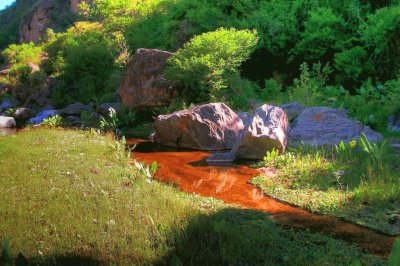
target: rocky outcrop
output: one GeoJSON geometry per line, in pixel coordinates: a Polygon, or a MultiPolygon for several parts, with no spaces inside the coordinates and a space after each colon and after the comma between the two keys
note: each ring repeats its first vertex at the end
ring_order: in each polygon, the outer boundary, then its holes
{"type": "Polygon", "coordinates": [[[16,122],[13,117],[0,116],[0,128],[12,128],[16,127],[16,122]]]}
{"type": "Polygon", "coordinates": [[[39,113],[38,114],[27,121],[27,124],[38,124],[42,123],[44,119],[58,115],[60,116],[61,114],[59,111],[55,110],[45,110],[39,113]]]}
{"type": "Polygon", "coordinates": [[[93,108],[91,106],[82,104],[83,103],[76,102],[78,103],[71,104],[67,106],[63,109],[61,111],[62,114],[66,116],[80,115],[82,111],[86,111],[91,112],[93,111],[93,108]]]}
{"type": "Polygon", "coordinates": [[[244,130],[236,146],[232,151],[236,156],[238,158],[259,159],[263,159],[267,151],[275,150],[283,151],[286,149],[287,141],[287,132],[289,128],[289,123],[285,112],[281,108],[265,104],[258,108],[251,119],[249,119],[245,126],[244,130]]]}
{"type": "Polygon", "coordinates": [[[382,135],[363,125],[359,121],[352,120],[348,117],[345,110],[323,107],[313,107],[306,109],[297,117],[292,125],[292,127],[289,138],[291,144],[296,145],[303,143],[315,146],[335,145],[340,143],[341,141],[348,142],[359,139],[361,133],[365,134],[369,141],[375,142],[382,141],[383,139],[382,135]]]}
{"type": "Polygon", "coordinates": [[[244,127],[243,123],[236,113],[223,103],[212,103],[198,106],[188,110],[184,110],[166,115],[159,115],[156,119],[154,124],[155,134],[155,141],[168,146],[177,147],[189,148],[201,150],[212,150],[231,149],[233,146],[240,132],[244,127]]]}
{"type": "Polygon", "coordinates": [[[125,77],[119,90],[122,103],[127,106],[130,110],[147,109],[152,109],[158,107],[169,105],[175,97],[176,93],[172,82],[165,79],[162,73],[168,59],[172,54],[168,52],[152,49],[138,49],[134,55],[125,77]]]}
{"type": "Polygon", "coordinates": [[[35,7],[33,9],[23,20],[20,26],[20,37],[19,39],[20,43],[36,42],[44,36],[46,30],[50,24],[50,14],[54,6],[53,2],[50,0],[43,0],[35,7]]]}

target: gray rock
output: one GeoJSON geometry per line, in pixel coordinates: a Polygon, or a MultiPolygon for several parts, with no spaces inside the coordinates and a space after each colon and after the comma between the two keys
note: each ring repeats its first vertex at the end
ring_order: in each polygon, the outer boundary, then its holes
{"type": "Polygon", "coordinates": [[[68,115],[66,116],[75,115],[80,115],[82,111],[89,111],[89,112],[93,111],[92,107],[88,106],[78,102],[77,103],[71,104],[67,106],[63,109],[61,111],[63,115],[68,115]]]}
{"type": "Polygon", "coordinates": [[[297,101],[297,102],[288,103],[280,106],[285,112],[289,120],[289,121],[293,121],[305,108],[306,107],[303,107],[301,103],[297,101]]]}
{"type": "Polygon", "coordinates": [[[1,112],[6,109],[10,108],[14,108],[18,106],[19,102],[19,101],[14,98],[8,98],[4,100],[3,101],[0,105],[0,112],[1,112]]]}
{"type": "Polygon", "coordinates": [[[42,123],[44,119],[58,115],[61,116],[61,112],[57,110],[45,110],[38,113],[38,114],[27,121],[27,124],[38,124],[42,123]]]}
{"type": "Polygon", "coordinates": [[[79,117],[73,116],[67,116],[66,118],[65,116],[65,121],[71,125],[76,126],[82,125],[82,122],[79,117]]]}
{"type": "Polygon", "coordinates": [[[16,122],[14,118],[12,117],[0,116],[0,128],[12,128],[16,127],[16,122]]]}
{"type": "Polygon", "coordinates": [[[109,108],[112,108],[118,112],[121,108],[121,104],[119,103],[103,103],[96,108],[96,112],[104,116],[108,115],[109,113],[109,108]]]}
{"type": "Polygon", "coordinates": [[[389,119],[388,128],[390,131],[399,132],[400,132],[400,113],[399,115],[395,115],[390,117],[389,119]]]}
{"type": "Polygon", "coordinates": [[[122,103],[131,110],[152,109],[158,107],[167,106],[176,98],[176,90],[174,87],[172,82],[165,79],[163,75],[163,71],[167,61],[172,54],[169,52],[152,49],[138,49],[135,54],[119,89],[122,103]]]}
{"type": "Polygon", "coordinates": [[[314,146],[336,145],[340,143],[341,141],[348,142],[359,139],[361,133],[364,133],[369,141],[374,142],[378,142],[383,140],[382,135],[363,125],[359,121],[352,120],[348,117],[345,110],[323,107],[312,107],[304,110],[294,121],[289,137],[290,144],[295,146],[302,143],[314,146]]]}
{"type": "Polygon", "coordinates": [[[32,109],[21,107],[23,108],[17,108],[13,114],[14,119],[20,122],[23,122],[27,120],[35,115],[35,111],[32,110],[32,109]]]}
{"type": "Polygon", "coordinates": [[[244,127],[243,123],[236,113],[223,103],[211,103],[206,105],[197,106],[189,110],[184,110],[166,115],[159,115],[156,119],[154,124],[155,132],[155,141],[168,146],[189,148],[201,150],[212,150],[231,149],[233,146],[240,132],[244,127]]]}
{"type": "Polygon", "coordinates": [[[267,151],[270,151],[275,148],[280,151],[284,151],[286,149],[287,141],[287,132],[289,127],[289,123],[286,114],[281,108],[265,104],[256,110],[252,119],[248,121],[242,134],[236,146],[232,151],[238,158],[259,159],[263,159],[267,151]]]}

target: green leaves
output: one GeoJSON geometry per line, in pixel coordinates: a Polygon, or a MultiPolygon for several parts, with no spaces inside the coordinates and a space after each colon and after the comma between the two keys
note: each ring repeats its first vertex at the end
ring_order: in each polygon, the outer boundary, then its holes
{"type": "Polygon", "coordinates": [[[187,43],[168,60],[168,65],[165,73],[167,78],[183,85],[184,88],[183,95],[191,100],[198,101],[206,100],[216,93],[220,90],[227,87],[227,76],[233,73],[237,73],[240,64],[248,58],[258,42],[256,31],[229,29],[220,28],[220,29],[197,36],[187,43]]]}

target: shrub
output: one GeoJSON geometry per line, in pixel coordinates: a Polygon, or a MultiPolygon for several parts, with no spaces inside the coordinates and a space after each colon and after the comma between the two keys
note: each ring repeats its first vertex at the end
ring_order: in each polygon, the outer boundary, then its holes
{"type": "Polygon", "coordinates": [[[45,68],[47,73],[58,77],[61,81],[53,96],[57,105],[65,105],[79,100],[81,103],[87,103],[93,100],[93,98],[112,91],[116,90],[115,80],[113,76],[117,68],[114,62],[114,55],[118,54],[113,37],[106,34],[103,29],[102,25],[98,23],[78,22],[65,33],[59,35],[53,40],[49,42],[46,48],[51,59],[47,64],[45,68]]]}
{"type": "Polygon", "coordinates": [[[245,30],[227,29],[221,28],[217,30],[197,36],[187,43],[168,60],[165,75],[169,79],[182,84],[183,88],[182,95],[187,98],[194,101],[202,101],[210,99],[222,89],[227,88],[228,84],[228,76],[234,74],[238,73],[238,69],[241,63],[247,59],[256,46],[258,39],[255,31],[245,30]]]}

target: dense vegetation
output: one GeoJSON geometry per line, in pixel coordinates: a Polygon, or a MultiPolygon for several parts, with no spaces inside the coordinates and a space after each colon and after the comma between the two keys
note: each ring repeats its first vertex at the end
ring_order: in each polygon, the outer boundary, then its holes
{"type": "Polygon", "coordinates": [[[123,142],[116,141],[111,137],[102,136],[93,131],[89,132],[41,129],[22,132],[15,136],[0,136],[0,231],[1,239],[0,263],[10,263],[20,254],[34,264],[62,264],[121,264],[222,265],[275,265],[280,264],[303,265],[337,265],[339,257],[341,264],[383,265],[385,261],[365,253],[358,248],[345,242],[305,230],[296,230],[280,227],[264,213],[256,211],[236,209],[211,199],[183,193],[172,187],[155,181],[137,166],[129,166],[130,159],[123,142]]]}
{"type": "MultiPolygon", "coordinates": [[[[262,1],[250,0],[231,1],[189,0],[156,0],[138,1],[116,0],[94,0],[92,5],[81,4],[81,15],[74,18],[87,21],[78,23],[67,31],[54,34],[62,28],[56,25],[68,25],[73,17],[60,18],[48,35],[37,47],[49,54],[49,60],[44,62],[44,74],[57,77],[61,80],[54,98],[59,106],[78,100],[83,102],[96,101],[102,102],[112,99],[112,93],[118,87],[122,73],[132,53],[139,47],[164,49],[179,52],[171,61],[171,67],[167,73],[170,78],[184,85],[178,102],[195,103],[212,99],[229,101],[235,109],[248,109],[251,99],[275,103],[298,100],[307,105],[321,105],[347,108],[352,116],[377,129],[385,129],[389,116],[398,113],[400,109],[400,85],[399,76],[400,62],[399,41],[397,37],[400,32],[400,2],[396,0],[380,2],[356,0],[327,1],[321,0],[262,1]],[[258,42],[253,42],[243,54],[234,53],[226,54],[226,50],[217,48],[211,52],[207,42],[192,37],[205,33],[201,38],[205,39],[212,34],[218,35],[221,27],[231,31],[215,44],[234,48],[238,45],[236,37],[245,38],[249,30],[257,34],[258,42]],[[219,69],[217,62],[226,62],[228,56],[236,62],[228,69],[219,69]],[[196,65],[197,72],[186,72],[187,67],[196,65]],[[205,73],[210,70],[214,76],[205,73]]],[[[5,18],[12,10],[22,12],[28,5],[27,0],[20,0],[14,6],[1,13],[5,18]]],[[[8,36],[13,31],[0,28],[1,36],[8,36]]],[[[2,56],[6,63],[11,63],[7,56],[2,56]]],[[[9,49],[21,50],[12,45],[9,49]]],[[[13,21],[21,17],[13,16],[13,21]]]]}

